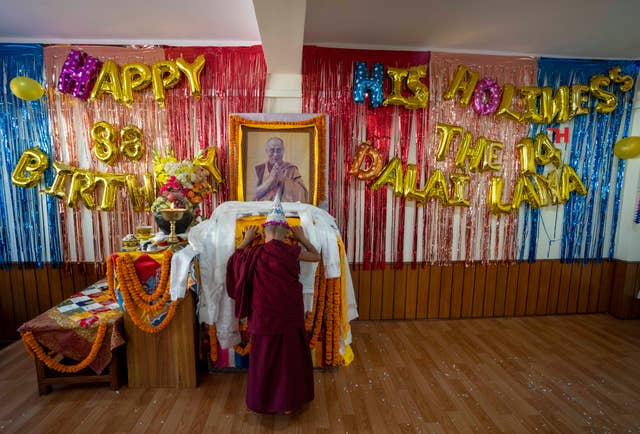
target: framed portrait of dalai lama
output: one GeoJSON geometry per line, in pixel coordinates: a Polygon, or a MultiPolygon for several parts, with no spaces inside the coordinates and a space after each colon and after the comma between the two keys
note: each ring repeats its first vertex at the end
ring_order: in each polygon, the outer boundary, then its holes
{"type": "Polygon", "coordinates": [[[272,201],[278,194],[283,202],[300,202],[318,205],[326,198],[326,115],[292,114],[240,114],[230,116],[230,138],[229,157],[231,198],[240,201],[272,201]]]}

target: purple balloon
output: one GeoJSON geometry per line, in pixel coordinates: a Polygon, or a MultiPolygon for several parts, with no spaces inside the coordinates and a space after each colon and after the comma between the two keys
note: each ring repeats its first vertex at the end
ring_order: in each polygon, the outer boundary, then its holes
{"type": "Polygon", "coordinates": [[[72,50],[67,57],[63,65],[59,78],[57,87],[60,92],[70,94],[74,96],[85,100],[88,99],[96,79],[97,74],[102,64],[97,58],[89,56],[85,53],[78,50],[72,50]]]}
{"type": "Polygon", "coordinates": [[[488,78],[483,78],[478,83],[473,95],[473,108],[476,113],[485,115],[493,113],[498,109],[502,92],[500,87],[495,80],[488,78]]]}

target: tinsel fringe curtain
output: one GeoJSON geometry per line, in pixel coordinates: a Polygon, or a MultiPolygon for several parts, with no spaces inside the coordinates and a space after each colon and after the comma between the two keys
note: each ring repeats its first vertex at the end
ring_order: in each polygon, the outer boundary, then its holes
{"type": "MultiPolygon", "coordinates": [[[[539,60],[537,86],[550,86],[556,90],[559,85],[588,84],[592,76],[598,74],[606,75],[608,70],[620,66],[624,75],[629,75],[635,79],[634,89],[622,93],[616,85],[612,89],[617,98],[617,107],[612,113],[602,114],[592,109],[588,114],[579,116],[561,126],[570,128],[570,147],[563,151],[565,164],[571,165],[579,175],[587,190],[587,196],[573,195],[564,206],[541,210],[530,210],[524,214],[522,228],[519,259],[533,261],[539,256],[539,249],[551,250],[553,242],[560,242],[560,260],[568,262],[593,259],[599,261],[605,258],[613,259],[620,210],[621,192],[624,179],[625,161],[614,158],[614,145],[620,138],[628,136],[634,97],[640,65],[640,61],[551,59],[543,58],[539,60]]],[[[550,127],[560,127],[558,124],[536,125],[532,132],[532,137],[550,127]]]]}
{"type": "MultiPolygon", "coordinates": [[[[12,78],[23,76],[31,78],[45,86],[43,49],[41,45],[22,45],[0,44],[0,237],[0,268],[16,264],[32,263],[40,267],[44,263],[60,264],[63,259],[61,248],[57,202],[55,198],[40,194],[37,188],[24,188],[15,186],[11,182],[12,172],[26,148],[38,147],[46,154],[51,156],[51,138],[49,132],[49,120],[47,114],[47,100],[43,98],[32,101],[26,101],[18,98],[11,93],[9,85],[12,78]]],[[[52,173],[45,173],[44,182],[48,185],[53,179],[52,173]]]]}
{"type": "MultiPolygon", "coordinates": [[[[411,243],[405,249],[404,232],[405,225],[415,226],[417,214],[413,211],[407,223],[406,219],[406,209],[415,206],[401,199],[391,198],[387,188],[372,192],[365,183],[348,175],[349,164],[359,143],[367,141],[380,150],[384,161],[395,156],[401,157],[405,162],[409,154],[409,144],[414,143],[416,156],[425,154],[424,136],[428,115],[427,110],[412,111],[391,106],[372,109],[368,103],[356,104],[352,98],[354,66],[356,61],[365,61],[371,71],[374,63],[381,63],[386,67],[405,67],[422,64],[429,64],[429,52],[424,52],[352,50],[305,46],[303,50],[303,113],[328,113],[330,129],[329,161],[336,161],[335,165],[329,165],[329,212],[335,216],[341,231],[347,242],[350,262],[361,262],[367,268],[381,268],[387,262],[401,263],[404,259],[415,260],[417,256],[417,243],[411,243]],[[416,128],[411,128],[415,118],[416,128]],[[387,255],[387,245],[392,253],[387,255]]],[[[389,82],[385,80],[384,95],[389,94],[389,82]]]]}
{"type": "MultiPolygon", "coordinates": [[[[54,138],[53,155],[54,159],[85,168],[105,172],[142,174],[153,171],[151,150],[155,149],[164,154],[173,149],[178,158],[192,158],[201,150],[211,146],[215,147],[219,157],[218,164],[224,179],[227,172],[227,122],[229,112],[258,112],[262,110],[266,69],[261,47],[143,48],[99,47],[92,46],[70,47],[54,46],[45,48],[45,58],[48,77],[50,114],[53,124],[54,138]],[[71,49],[79,49],[103,61],[110,59],[121,65],[134,62],[150,64],[157,61],[182,57],[190,63],[200,53],[206,57],[206,65],[201,77],[202,95],[199,100],[191,96],[184,79],[178,88],[167,90],[165,108],[155,102],[152,90],[135,93],[132,108],[116,102],[107,93],[95,101],[88,102],[54,91],[62,64],[71,49]],[[118,129],[130,124],[138,126],[143,132],[146,155],[141,161],[120,160],[112,166],[104,165],[92,156],[90,130],[97,121],[107,121],[118,129]]],[[[133,212],[126,192],[121,191],[113,212],[104,212],[67,208],[61,200],[58,204],[62,225],[62,244],[65,261],[89,261],[102,262],[111,253],[119,250],[122,238],[141,224],[151,224],[152,218],[149,212],[133,212]]],[[[204,203],[203,216],[208,217],[214,205],[228,197],[228,187],[225,183],[213,198],[204,203]]]]}
{"type": "MultiPolygon", "coordinates": [[[[471,204],[469,208],[445,207],[433,200],[420,208],[414,202],[394,197],[388,189],[372,191],[367,184],[347,174],[356,147],[365,140],[379,149],[385,161],[397,155],[406,163],[416,163],[419,173],[418,185],[422,186],[433,171],[438,168],[447,173],[453,173],[453,161],[436,162],[435,155],[439,138],[435,132],[437,122],[461,125],[475,136],[486,135],[505,144],[504,169],[505,189],[512,188],[518,173],[514,139],[528,136],[528,127],[492,116],[481,116],[456,101],[443,101],[442,96],[457,66],[464,64],[500,82],[522,86],[536,81],[536,61],[532,58],[462,55],[438,53],[349,50],[306,46],[303,53],[303,111],[328,113],[330,117],[330,137],[329,159],[338,163],[329,169],[329,207],[346,239],[350,261],[362,263],[365,268],[381,268],[388,262],[448,263],[452,261],[470,261],[515,260],[517,215],[506,215],[496,219],[487,212],[488,174],[476,175],[482,178],[469,187],[471,204]],[[431,79],[427,83],[430,89],[429,110],[410,110],[400,107],[380,107],[373,109],[367,104],[355,104],[352,97],[354,65],[356,61],[365,61],[371,70],[375,62],[386,66],[405,67],[423,64],[429,65],[431,79]]],[[[389,90],[386,86],[383,93],[388,96],[389,90]]]]}

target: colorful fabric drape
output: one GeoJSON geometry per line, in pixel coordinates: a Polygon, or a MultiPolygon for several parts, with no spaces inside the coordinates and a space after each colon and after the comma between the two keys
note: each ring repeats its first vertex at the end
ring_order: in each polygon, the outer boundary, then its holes
{"type": "Polygon", "coordinates": [[[123,312],[115,300],[111,298],[107,291],[107,285],[104,280],[90,286],[21,326],[18,331],[21,333],[32,332],[37,342],[53,352],[61,354],[73,360],[80,361],[87,357],[96,338],[99,323],[107,322],[107,332],[96,358],[89,366],[97,374],[101,374],[112,358],[112,350],[125,344],[121,331],[123,312]]]}
{"type": "Polygon", "coordinates": [[[46,99],[27,101],[18,98],[10,92],[9,84],[13,78],[23,76],[31,78],[45,87],[43,50],[41,45],[22,45],[0,44],[0,122],[0,268],[13,264],[35,263],[39,268],[44,263],[60,264],[63,260],[56,198],[38,193],[54,179],[48,171],[35,188],[17,187],[11,183],[12,173],[24,150],[37,147],[51,158],[51,141],[46,99]]]}

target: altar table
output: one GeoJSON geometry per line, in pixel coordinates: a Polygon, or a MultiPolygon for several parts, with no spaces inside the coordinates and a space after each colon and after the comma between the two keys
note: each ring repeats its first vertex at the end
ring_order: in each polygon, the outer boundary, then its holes
{"type": "Polygon", "coordinates": [[[150,333],[141,329],[134,321],[131,313],[126,310],[117,270],[117,259],[126,256],[132,260],[139,280],[144,290],[149,294],[153,293],[159,283],[165,251],[155,253],[121,252],[112,255],[107,261],[112,261],[115,270],[113,274],[109,273],[109,279],[113,279],[114,292],[118,301],[125,311],[124,318],[124,327],[127,343],[128,387],[167,387],[188,388],[197,386],[196,355],[195,310],[193,292],[197,293],[198,287],[197,260],[191,264],[187,284],[188,289],[180,300],[168,300],[166,308],[152,314],[145,312],[139,307],[134,307],[135,311],[136,321],[141,321],[149,327],[156,327],[162,324],[168,314],[168,307],[173,303],[177,303],[173,317],[165,328],[156,333],[150,333]]]}

